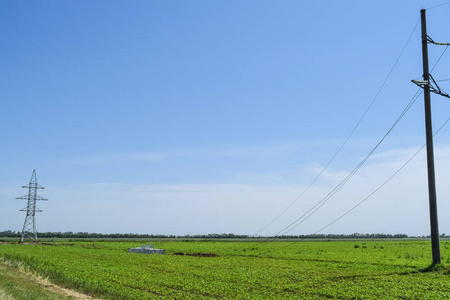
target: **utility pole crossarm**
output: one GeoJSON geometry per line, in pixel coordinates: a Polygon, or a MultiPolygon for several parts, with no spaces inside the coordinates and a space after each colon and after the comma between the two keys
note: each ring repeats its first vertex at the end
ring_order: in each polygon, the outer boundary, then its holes
{"type": "Polygon", "coordinates": [[[427,35],[427,42],[432,44],[444,46],[450,46],[450,43],[435,42],[432,38],[427,35]]]}
{"type": "Polygon", "coordinates": [[[30,183],[30,184],[22,186],[21,188],[31,188],[29,187],[39,189],[43,189],[45,188],[38,184],[37,183],[33,185],[30,183]],[[34,186],[35,185],[37,186],[34,186]]]}
{"type": "MultiPolygon", "coordinates": [[[[42,212],[44,211],[36,207],[33,211],[36,212],[42,212]]],[[[26,207],[20,210],[18,211],[24,211],[28,212],[29,208],[30,207],[26,207]]]]}
{"type": "MultiPolygon", "coordinates": [[[[28,200],[29,195],[28,197],[28,195],[23,195],[25,196],[18,197],[14,199],[24,200],[28,200]]],[[[49,200],[40,196],[36,195],[36,200],[47,201],[49,200]]]]}
{"type": "Polygon", "coordinates": [[[411,82],[412,82],[422,88],[423,88],[426,86],[428,86],[430,90],[430,92],[440,95],[444,97],[450,98],[450,95],[445,92],[442,90],[441,90],[439,86],[434,79],[431,74],[428,74],[428,76],[431,80],[431,83],[430,80],[424,81],[426,80],[411,80],[411,82]]]}

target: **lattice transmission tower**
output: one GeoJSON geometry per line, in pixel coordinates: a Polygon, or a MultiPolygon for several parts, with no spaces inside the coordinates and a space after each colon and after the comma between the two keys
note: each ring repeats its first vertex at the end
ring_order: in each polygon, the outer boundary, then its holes
{"type": "Polygon", "coordinates": [[[37,183],[36,175],[36,171],[34,169],[29,183],[30,184],[22,186],[22,188],[28,188],[28,195],[16,198],[17,199],[27,200],[27,206],[19,211],[26,211],[26,217],[24,223],[20,241],[22,243],[26,239],[30,239],[37,243],[38,241],[36,229],[35,216],[35,212],[41,212],[43,211],[36,207],[36,201],[39,200],[47,201],[48,200],[37,195],[37,189],[45,189],[37,183]]]}

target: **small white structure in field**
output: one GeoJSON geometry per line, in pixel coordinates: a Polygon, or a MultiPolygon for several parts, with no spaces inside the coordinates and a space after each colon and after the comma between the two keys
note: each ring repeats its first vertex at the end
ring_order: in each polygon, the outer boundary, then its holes
{"type": "Polygon", "coordinates": [[[131,253],[135,253],[152,254],[160,254],[165,255],[165,249],[156,249],[154,248],[154,244],[149,244],[147,245],[142,245],[142,247],[130,248],[128,248],[128,252],[131,253]]]}

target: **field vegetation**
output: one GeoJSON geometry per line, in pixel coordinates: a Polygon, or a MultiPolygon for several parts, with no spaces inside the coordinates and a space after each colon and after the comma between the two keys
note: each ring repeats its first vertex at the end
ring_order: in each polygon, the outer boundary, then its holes
{"type": "MultiPolygon", "coordinates": [[[[106,242],[96,241],[54,242],[50,244],[27,245],[6,243],[0,246],[0,256],[11,262],[20,262],[56,283],[107,299],[279,299],[445,299],[450,298],[450,279],[446,267],[428,268],[431,261],[430,241],[333,241],[283,242],[233,242],[185,240],[181,241],[155,242],[156,248],[166,249],[167,255],[152,255],[128,253],[127,248],[140,246],[138,242],[106,242]]],[[[441,246],[444,265],[450,263],[450,242],[442,241],[441,246]]]]}

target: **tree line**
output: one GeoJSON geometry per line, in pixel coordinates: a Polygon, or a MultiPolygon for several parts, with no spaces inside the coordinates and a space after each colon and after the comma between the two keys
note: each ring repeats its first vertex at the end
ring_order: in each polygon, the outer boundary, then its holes
{"type": "MultiPolygon", "coordinates": [[[[242,235],[230,233],[225,233],[219,234],[215,233],[209,234],[187,235],[175,235],[153,234],[121,233],[112,233],[106,234],[102,233],[74,232],[69,231],[67,232],[42,232],[38,233],[38,237],[43,238],[123,238],[121,239],[130,238],[142,238],[153,239],[157,238],[186,239],[265,239],[269,238],[278,239],[373,239],[380,238],[384,239],[395,238],[395,239],[402,238],[408,238],[409,236],[405,234],[388,234],[380,233],[370,234],[368,233],[364,234],[360,233],[346,234],[320,234],[298,235],[265,236],[258,236],[242,235]]],[[[21,236],[21,232],[8,230],[0,232],[0,237],[15,237],[19,238],[21,236]]],[[[446,237],[446,235],[442,233],[441,237],[446,237]]],[[[430,236],[419,236],[425,238],[430,236]]]]}

